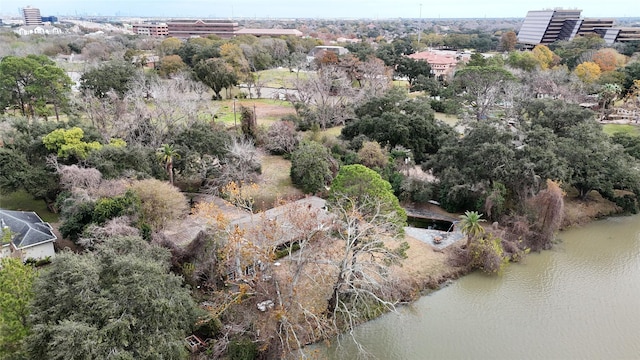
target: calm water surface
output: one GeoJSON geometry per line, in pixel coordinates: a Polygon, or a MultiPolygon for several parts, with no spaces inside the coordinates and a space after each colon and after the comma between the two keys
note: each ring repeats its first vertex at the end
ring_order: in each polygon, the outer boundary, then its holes
{"type": "MultiPolygon", "coordinates": [[[[456,281],[452,285],[399,310],[399,314],[389,314],[356,329],[356,337],[371,353],[365,358],[395,359],[640,359],[640,216],[607,219],[558,234],[561,241],[553,250],[529,255],[523,263],[509,266],[502,277],[489,277],[479,273],[475,273],[456,281]]],[[[355,346],[348,338],[342,338],[340,349],[336,351],[336,340],[331,348],[315,348],[322,358],[356,358],[355,346]]]]}

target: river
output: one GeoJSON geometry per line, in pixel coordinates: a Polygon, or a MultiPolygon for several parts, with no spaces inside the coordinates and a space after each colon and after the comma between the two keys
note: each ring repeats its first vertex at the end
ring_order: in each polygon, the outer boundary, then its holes
{"type": "MultiPolygon", "coordinates": [[[[370,353],[363,358],[399,359],[640,359],[640,216],[610,218],[559,233],[560,242],[552,250],[530,255],[520,264],[511,264],[501,277],[492,277],[475,272],[454,282],[449,286],[392,313],[358,327],[355,333],[357,339],[370,353]]],[[[321,358],[357,358],[355,346],[348,336],[343,336],[338,351],[336,339],[330,348],[316,347],[321,358]]]]}

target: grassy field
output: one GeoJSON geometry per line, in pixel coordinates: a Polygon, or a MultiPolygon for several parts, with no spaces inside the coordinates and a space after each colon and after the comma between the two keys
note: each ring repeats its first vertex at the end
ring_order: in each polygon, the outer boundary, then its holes
{"type": "Polygon", "coordinates": [[[58,221],[58,214],[51,213],[48,209],[44,201],[40,200],[34,200],[29,194],[22,190],[9,194],[0,194],[0,208],[11,210],[34,211],[46,222],[54,223],[58,221]]]}
{"type": "Polygon", "coordinates": [[[286,68],[278,68],[276,69],[272,69],[260,71],[258,72],[259,80],[263,83],[265,87],[278,88],[285,88],[290,89],[295,88],[295,83],[297,79],[305,80],[308,76],[308,73],[304,72],[291,72],[286,68]]]}
{"type": "Polygon", "coordinates": [[[637,125],[621,124],[603,124],[603,130],[606,134],[611,135],[621,132],[636,136],[640,136],[640,129],[637,125]]]}
{"type": "Polygon", "coordinates": [[[272,155],[265,155],[262,159],[262,179],[258,185],[258,188],[253,196],[255,203],[256,210],[265,210],[271,208],[278,199],[296,199],[302,197],[303,193],[298,189],[294,187],[291,181],[290,174],[291,162],[280,156],[272,155]]]}
{"type": "Polygon", "coordinates": [[[241,105],[253,109],[255,105],[258,125],[269,125],[274,122],[279,120],[283,117],[290,114],[295,114],[295,111],[291,103],[284,101],[269,99],[237,99],[235,106],[235,117],[234,114],[234,104],[233,100],[224,100],[218,102],[219,107],[216,114],[215,122],[221,122],[231,127],[234,123],[240,124],[241,114],[241,105]]]}
{"type": "Polygon", "coordinates": [[[435,114],[435,118],[442,121],[447,124],[453,127],[455,126],[459,119],[456,115],[451,115],[443,113],[436,112],[435,114]]]}

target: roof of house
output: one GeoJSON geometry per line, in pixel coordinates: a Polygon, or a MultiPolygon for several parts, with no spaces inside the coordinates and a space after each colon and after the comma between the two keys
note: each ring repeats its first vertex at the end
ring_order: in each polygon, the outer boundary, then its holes
{"type": "Polygon", "coordinates": [[[408,57],[417,60],[424,60],[430,64],[446,64],[453,65],[457,63],[457,61],[454,57],[442,55],[427,51],[423,52],[420,52],[409,55],[408,57]]]}
{"type": "Polygon", "coordinates": [[[17,249],[25,248],[48,242],[55,241],[57,238],[49,224],[43,221],[35,212],[23,211],[16,211],[0,209],[0,227],[4,228],[8,226],[13,236],[12,242],[17,249]]]}
{"type": "Polygon", "coordinates": [[[303,34],[302,32],[296,29],[269,29],[247,28],[236,30],[235,34],[238,35],[273,36],[284,36],[289,35],[298,36],[302,36],[303,34]]]}

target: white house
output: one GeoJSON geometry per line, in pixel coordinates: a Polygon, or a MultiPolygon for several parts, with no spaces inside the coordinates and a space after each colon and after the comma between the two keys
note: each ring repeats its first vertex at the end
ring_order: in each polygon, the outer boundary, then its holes
{"type": "Polygon", "coordinates": [[[13,31],[22,36],[35,34],[42,35],[55,35],[62,34],[62,30],[57,27],[49,25],[33,25],[29,26],[23,26],[13,31]]]}
{"type": "Polygon", "coordinates": [[[50,225],[42,220],[35,212],[19,211],[15,211],[0,209],[0,233],[3,235],[1,240],[2,244],[0,251],[0,258],[11,256],[19,257],[25,260],[30,258],[37,259],[41,259],[55,256],[54,243],[57,239],[50,225]],[[10,240],[4,237],[6,233],[10,233],[10,240]]]}

